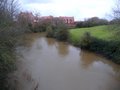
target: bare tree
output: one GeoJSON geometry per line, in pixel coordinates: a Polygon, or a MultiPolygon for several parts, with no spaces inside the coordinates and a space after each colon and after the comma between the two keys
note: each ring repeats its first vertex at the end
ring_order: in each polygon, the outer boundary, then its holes
{"type": "Polygon", "coordinates": [[[17,20],[19,25],[23,27],[24,28],[28,28],[29,24],[31,24],[32,26],[34,19],[34,15],[30,12],[23,12],[19,13],[19,14],[17,18],[19,20],[17,20]]]}
{"type": "Polygon", "coordinates": [[[17,0],[0,0],[0,26],[8,25],[10,23],[14,20],[15,16],[19,10],[18,7],[18,5],[17,0]]]}
{"type": "Polygon", "coordinates": [[[115,0],[117,1],[113,10],[113,15],[115,22],[116,23],[120,23],[120,0],[115,0]]]}
{"type": "Polygon", "coordinates": [[[42,15],[38,12],[35,13],[35,19],[34,17],[35,22],[39,22],[40,20],[40,16],[42,15]]]}

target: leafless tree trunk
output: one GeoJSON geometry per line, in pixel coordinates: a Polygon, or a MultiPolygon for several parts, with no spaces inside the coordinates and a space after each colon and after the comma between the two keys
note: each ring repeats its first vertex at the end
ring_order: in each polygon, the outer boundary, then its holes
{"type": "Polygon", "coordinates": [[[18,10],[17,6],[18,7],[17,1],[15,0],[0,0],[0,27],[5,26],[3,25],[7,25],[13,21],[18,10]]]}
{"type": "Polygon", "coordinates": [[[113,16],[117,24],[120,24],[120,0],[115,0],[117,1],[113,10],[113,16]]]}

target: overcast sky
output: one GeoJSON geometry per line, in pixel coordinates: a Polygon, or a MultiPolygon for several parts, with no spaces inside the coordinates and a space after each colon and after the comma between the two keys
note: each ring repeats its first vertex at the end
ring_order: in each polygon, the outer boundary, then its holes
{"type": "Polygon", "coordinates": [[[97,16],[101,18],[108,18],[108,14],[111,12],[113,7],[115,3],[115,0],[20,0],[20,3],[22,7],[22,10],[27,11],[29,11],[40,12],[41,16],[46,16],[50,15],[57,16],[74,16],[75,18],[75,20],[84,20],[82,19],[87,18],[97,16]]]}

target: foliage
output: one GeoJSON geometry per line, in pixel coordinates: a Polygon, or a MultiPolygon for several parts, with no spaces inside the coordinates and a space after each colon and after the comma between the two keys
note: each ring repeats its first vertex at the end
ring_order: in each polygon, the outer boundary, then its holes
{"type": "Polygon", "coordinates": [[[57,18],[53,18],[52,22],[51,22],[47,28],[47,32],[46,30],[47,34],[47,37],[53,37],[57,39],[58,40],[63,40],[63,41],[68,39],[68,30],[67,26],[62,20],[57,18]]]}
{"type": "Polygon", "coordinates": [[[15,60],[16,58],[14,54],[14,49],[17,44],[17,42],[21,39],[17,40],[19,36],[23,34],[25,31],[25,29],[22,29],[22,27],[18,25],[19,24],[15,21],[16,19],[17,11],[19,11],[18,8],[17,2],[14,0],[0,0],[0,90],[8,90],[11,88],[8,85],[7,81],[8,77],[8,74],[15,70],[15,60]]]}
{"type": "Polygon", "coordinates": [[[92,36],[97,38],[100,39],[109,41],[111,39],[115,39],[113,38],[112,38],[115,32],[114,30],[110,30],[108,29],[112,27],[108,25],[104,25],[102,26],[98,26],[87,28],[81,28],[71,29],[70,32],[70,40],[71,38],[72,42],[76,43],[79,42],[79,38],[82,37],[85,32],[89,32],[92,36]]]}
{"type": "Polygon", "coordinates": [[[109,22],[105,19],[100,19],[97,17],[93,17],[88,19],[87,19],[83,21],[77,22],[76,25],[77,28],[87,27],[91,27],[101,25],[107,25],[108,23],[109,22]]]}
{"type": "Polygon", "coordinates": [[[56,39],[61,40],[67,40],[68,38],[68,30],[60,29],[62,30],[59,30],[57,31],[55,37],[56,35],[56,39]]]}
{"type": "Polygon", "coordinates": [[[45,32],[46,30],[46,36],[49,37],[53,37],[59,40],[67,40],[68,38],[68,30],[67,25],[63,22],[64,21],[58,18],[51,17],[51,19],[42,19],[40,18],[41,19],[37,20],[36,24],[35,22],[33,26],[30,22],[29,24],[30,25],[28,25],[30,30],[33,32],[45,32]]]}
{"type": "Polygon", "coordinates": [[[37,32],[45,32],[46,31],[48,26],[50,26],[52,22],[50,21],[52,20],[42,20],[40,19],[36,22],[32,23],[28,23],[28,27],[31,31],[36,33],[37,32]]]}
{"type": "Polygon", "coordinates": [[[85,36],[83,38],[79,38],[81,39],[79,40],[83,42],[80,42],[80,46],[78,46],[84,49],[90,50],[103,55],[105,56],[114,62],[118,64],[120,64],[120,52],[119,54],[120,50],[120,46],[119,48],[120,44],[120,42],[116,41],[118,42],[114,41],[106,41],[92,37],[87,34],[87,35],[86,37],[86,33],[85,36]]]}
{"type": "Polygon", "coordinates": [[[9,45],[8,47],[5,43],[6,42],[1,42],[0,44],[3,43],[4,43],[4,47],[3,45],[0,45],[0,90],[8,90],[9,87],[7,85],[7,77],[8,73],[12,72],[15,68],[14,62],[15,64],[15,58],[13,54],[14,53],[10,53],[12,52],[9,45]]]}
{"type": "Polygon", "coordinates": [[[20,42],[19,36],[21,36],[19,35],[24,33],[20,33],[18,32],[21,30],[16,27],[10,26],[12,27],[7,28],[9,27],[3,29],[2,27],[2,30],[0,32],[0,90],[9,90],[9,88],[7,82],[8,74],[15,70],[15,60],[16,58],[14,54],[14,49],[17,44],[18,40],[18,38],[20,42]]]}
{"type": "Polygon", "coordinates": [[[81,47],[89,48],[89,46],[92,42],[92,38],[89,32],[85,32],[83,36],[79,38],[81,39],[80,40],[79,43],[81,47]]]}
{"type": "Polygon", "coordinates": [[[52,28],[52,26],[48,26],[46,30],[46,36],[49,37],[54,37],[54,32],[52,28]]]}
{"type": "Polygon", "coordinates": [[[0,0],[0,27],[10,26],[12,23],[12,22],[15,18],[18,10],[17,1],[15,0],[0,0]]]}
{"type": "Polygon", "coordinates": [[[68,38],[68,29],[65,23],[61,21],[56,25],[56,29],[55,38],[59,40],[67,40],[68,38]]]}
{"type": "Polygon", "coordinates": [[[115,19],[113,19],[115,23],[116,24],[120,24],[120,3],[119,5],[120,1],[120,0],[117,0],[117,1],[113,10],[113,18],[115,19]]]}
{"type": "MultiPolygon", "coordinates": [[[[111,27],[104,26],[104,28],[102,28],[104,30],[101,30],[101,29],[102,26],[98,26],[96,27],[88,28],[84,29],[86,28],[82,29],[84,28],[77,30],[79,29],[74,29],[73,31],[73,28],[70,32],[70,39],[73,44],[84,49],[85,49],[96,52],[97,53],[99,53],[105,56],[114,62],[120,64],[120,38],[116,38],[118,39],[115,38],[120,36],[115,33],[119,30],[117,29],[118,30],[111,29],[113,30],[107,30],[109,31],[105,30],[110,28],[111,27]],[[108,28],[105,29],[105,27],[106,27],[108,28]],[[103,33],[100,33],[101,32],[103,33]]],[[[111,26],[112,29],[115,26],[111,26]]]]}

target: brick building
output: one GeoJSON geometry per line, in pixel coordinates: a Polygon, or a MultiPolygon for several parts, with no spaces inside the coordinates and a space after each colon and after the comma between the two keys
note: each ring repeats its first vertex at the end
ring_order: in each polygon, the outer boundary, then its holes
{"type": "Polygon", "coordinates": [[[59,17],[48,16],[39,17],[42,19],[47,20],[52,20],[53,18],[57,18],[62,20],[63,22],[69,26],[75,26],[74,19],[74,17],[61,16],[59,17]]]}
{"type": "Polygon", "coordinates": [[[29,19],[29,22],[33,24],[39,22],[39,20],[53,20],[53,18],[57,18],[63,20],[64,23],[71,27],[74,27],[75,25],[74,17],[62,16],[57,17],[49,16],[43,16],[39,17],[39,18],[35,16],[30,12],[21,12],[19,15],[27,19],[28,21],[29,19]]]}
{"type": "Polygon", "coordinates": [[[61,16],[59,18],[63,20],[66,24],[71,24],[69,25],[74,24],[74,17],[61,16]]]}

